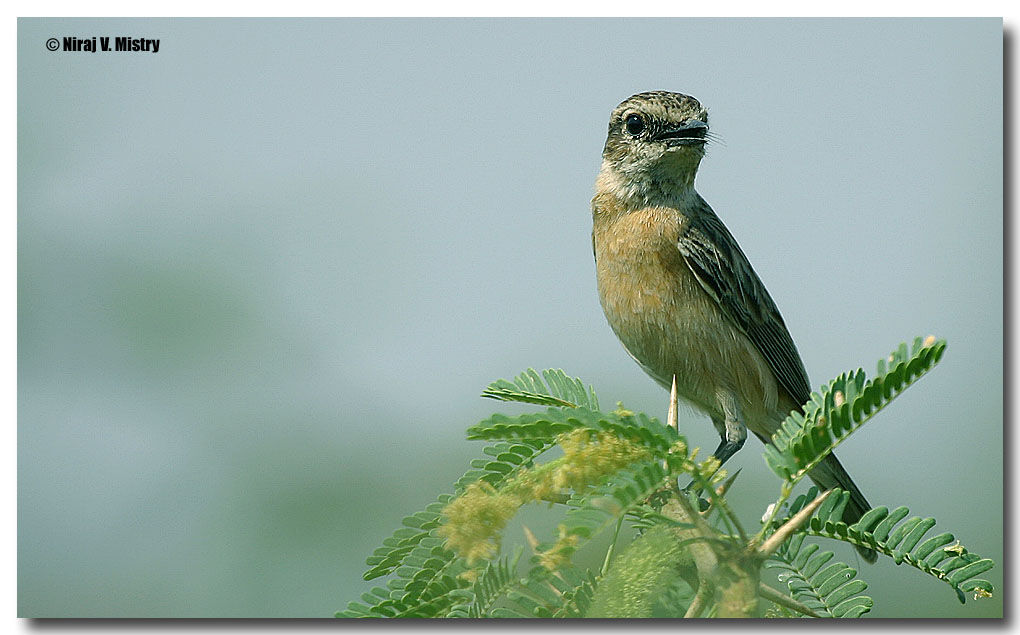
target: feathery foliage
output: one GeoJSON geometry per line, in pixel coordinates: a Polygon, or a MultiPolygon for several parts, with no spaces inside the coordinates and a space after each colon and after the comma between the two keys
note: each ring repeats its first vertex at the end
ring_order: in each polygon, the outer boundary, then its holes
{"type": "Polygon", "coordinates": [[[498,439],[513,440],[528,439],[552,442],[556,436],[581,428],[610,433],[625,441],[644,446],[657,457],[665,458],[678,443],[683,444],[684,440],[675,430],[644,414],[618,410],[610,413],[605,413],[582,407],[568,408],[552,408],[540,413],[525,414],[514,417],[496,414],[468,429],[468,439],[494,440],[498,439]]]}
{"type": "Polygon", "coordinates": [[[642,504],[650,496],[665,485],[667,480],[675,477],[676,473],[668,470],[658,461],[650,460],[636,463],[615,473],[611,479],[594,488],[591,492],[573,495],[566,503],[569,509],[565,513],[563,522],[559,527],[559,537],[553,545],[540,550],[540,562],[550,570],[560,569],[568,562],[572,554],[585,542],[617,522],[619,518],[635,507],[642,504]]]}
{"type": "Polygon", "coordinates": [[[810,401],[803,406],[803,412],[793,411],[773,435],[770,443],[765,445],[765,457],[769,466],[779,477],[788,481],[796,482],[818,463],[851,433],[858,429],[897,396],[940,362],[947,343],[930,336],[925,339],[915,338],[910,353],[904,342],[885,359],[879,360],[877,376],[869,381],[862,369],[841,375],[822,388],[820,393],[812,393],[810,401]]]}
{"type": "MultiPolygon", "coordinates": [[[[371,568],[364,574],[364,580],[370,580],[390,573],[404,562],[405,557],[425,538],[440,526],[441,511],[454,499],[454,495],[444,494],[424,509],[404,518],[401,525],[366,561],[371,568]]],[[[472,462],[472,468],[455,484],[455,492],[460,495],[472,483],[483,481],[494,487],[531,465],[533,459],[552,446],[552,440],[546,442],[529,439],[515,443],[497,443],[483,449],[484,453],[493,459],[477,459],[472,462]]]]}
{"type": "Polygon", "coordinates": [[[797,482],[842,441],[941,360],[946,342],[931,337],[901,346],[879,364],[877,376],[869,381],[861,370],[839,376],[784,422],[764,451],[767,463],[780,478],[780,495],[756,537],[748,538],[725,498],[730,484],[714,456],[698,463],[679,431],[643,414],[622,409],[601,413],[594,390],[560,370],[526,371],[511,381],[493,381],[482,396],[547,407],[543,410],[514,416],[495,414],[468,429],[468,438],[490,442],[453,488],[420,511],[404,518],[401,526],[367,560],[366,580],[389,576],[385,586],[376,586],[336,615],[346,617],[613,617],[753,614],[755,592],[775,603],[769,614],[861,617],[874,605],[856,571],[804,539],[822,536],[873,550],[950,584],[962,602],[967,592],[979,597],[991,596],[992,584],[978,577],[995,563],[965,550],[949,532],[928,536],[935,520],[909,516],[907,508],[876,507],[850,527],[840,520],[850,494],[836,489],[823,498],[814,489],[785,506],[797,482]],[[500,555],[503,529],[522,506],[535,502],[550,503],[563,513],[555,535],[541,542],[526,531],[534,553],[525,574],[517,572],[521,551],[500,555]],[[580,548],[594,548],[593,538],[614,525],[616,529],[598,574],[573,561],[580,548]],[[791,595],[758,585],[758,568],[779,567],[791,595]],[[712,505],[703,511],[692,493],[677,490],[678,476],[693,477],[693,484],[707,493],[712,505]],[[615,546],[625,519],[642,534],[617,555],[615,546]],[[712,512],[719,512],[719,523],[708,524],[712,512]],[[563,450],[561,455],[545,455],[553,447],[563,450]]]}
{"type": "Polygon", "coordinates": [[[859,595],[868,587],[864,581],[856,578],[856,571],[840,561],[826,566],[833,557],[833,553],[829,551],[818,553],[818,544],[803,545],[804,534],[798,534],[784,544],[766,563],[765,567],[785,569],[779,576],[779,580],[786,583],[792,596],[819,614],[826,617],[853,618],[867,613],[873,605],[873,601],[869,596],[859,595]]]}
{"type": "Polygon", "coordinates": [[[338,617],[434,617],[442,614],[458,600],[451,592],[468,586],[468,581],[460,576],[466,569],[463,559],[457,558],[453,552],[443,547],[441,540],[431,535],[423,538],[404,559],[405,565],[395,569],[396,577],[389,581],[386,588],[376,587],[361,596],[363,603],[350,602],[347,609],[338,613],[338,617]]]}
{"type": "Polygon", "coordinates": [[[571,378],[560,369],[550,369],[542,371],[541,375],[531,368],[517,376],[513,382],[501,379],[490,384],[482,393],[483,397],[504,401],[513,401],[541,405],[568,407],[584,407],[594,410],[599,410],[598,403],[594,388],[590,387],[586,390],[582,382],[577,378],[571,378]]]}
{"type": "MultiPolygon", "coordinates": [[[[881,554],[891,557],[896,564],[906,564],[946,583],[953,588],[960,602],[965,603],[967,593],[974,593],[976,597],[989,597],[993,591],[991,583],[976,577],[995,566],[993,561],[970,552],[956,541],[953,534],[944,532],[925,537],[936,524],[934,518],[909,517],[909,508],[901,506],[891,511],[886,507],[880,506],[869,511],[857,522],[848,526],[842,519],[842,512],[849,499],[849,493],[835,489],[832,495],[817,509],[800,531],[803,535],[831,538],[857,546],[870,548],[881,554]]],[[[790,506],[789,516],[794,515],[819,493],[813,486],[806,495],[799,496],[790,506]]]]}
{"type": "Polygon", "coordinates": [[[653,609],[653,617],[672,618],[683,618],[694,596],[694,590],[681,578],[676,578],[659,596],[653,609]]]}
{"type": "Polygon", "coordinates": [[[527,576],[520,581],[520,585],[511,590],[507,595],[508,604],[504,607],[497,607],[492,613],[492,617],[509,618],[576,618],[585,616],[598,583],[598,577],[589,570],[576,567],[567,567],[554,573],[542,566],[536,566],[530,570],[527,576]]]}
{"type": "MultiPolygon", "coordinates": [[[[545,413],[514,418],[496,416],[472,429],[474,436],[495,439],[506,438],[482,449],[487,458],[471,461],[472,469],[456,482],[455,495],[444,494],[424,509],[403,519],[402,524],[369,558],[365,580],[395,574],[387,588],[377,587],[362,596],[363,603],[353,602],[338,615],[348,617],[418,617],[465,613],[464,599],[473,574],[491,581],[506,569],[473,572],[473,563],[497,554],[499,531],[523,503],[554,498],[559,491],[565,502],[570,491],[577,495],[624,467],[636,465],[615,488],[595,488],[593,496],[571,499],[574,511],[566,517],[564,541],[553,544],[555,551],[544,554],[547,564],[562,559],[581,541],[595,534],[591,521],[602,516],[613,519],[602,511],[610,499],[618,505],[642,492],[650,494],[648,479],[657,478],[656,488],[667,478],[664,468],[650,457],[669,457],[672,465],[684,468],[688,463],[685,443],[674,431],[645,416],[634,417],[628,413],[602,413],[571,405],[568,418],[566,406],[545,413]],[[564,457],[536,466],[534,459],[557,443],[564,449],[564,457]],[[518,434],[525,426],[541,431],[537,434],[518,434]]],[[[555,379],[549,382],[555,386],[575,386],[555,379]]],[[[583,403],[594,404],[594,392],[587,393],[591,398],[583,403]]],[[[557,394],[579,396],[559,388],[557,394]]],[[[546,371],[547,379],[558,375],[546,371]]]]}
{"type": "MultiPolygon", "coordinates": [[[[362,596],[363,603],[351,602],[346,610],[336,613],[342,617],[433,617],[441,615],[457,603],[457,596],[446,596],[450,592],[467,587],[470,579],[458,577],[470,570],[466,560],[446,547],[446,541],[439,531],[443,512],[458,496],[443,494],[424,509],[404,518],[401,525],[366,561],[370,568],[363,577],[368,580],[395,573],[386,588],[376,587],[362,596]]],[[[476,482],[495,488],[533,465],[533,459],[551,447],[553,443],[530,439],[514,443],[496,443],[482,450],[492,459],[479,459],[472,462],[472,468],[455,485],[456,495],[461,495],[476,482]]]]}
{"type": "Polygon", "coordinates": [[[523,551],[519,547],[512,557],[505,556],[497,561],[490,561],[474,583],[468,588],[450,592],[461,601],[452,607],[447,616],[453,618],[476,618],[489,617],[495,606],[519,581],[515,574],[518,562],[523,551]]]}
{"type": "Polygon", "coordinates": [[[444,505],[451,501],[453,497],[445,493],[423,510],[403,519],[401,528],[397,530],[388,538],[383,541],[383,546],[376,549],[366,562],[371,568],[363,575],[365,580],[371,580],[390,573],[404,562],[405,558],[428,536],[431,530],[437,528],[440,523],[439,513],[444,505]]]}

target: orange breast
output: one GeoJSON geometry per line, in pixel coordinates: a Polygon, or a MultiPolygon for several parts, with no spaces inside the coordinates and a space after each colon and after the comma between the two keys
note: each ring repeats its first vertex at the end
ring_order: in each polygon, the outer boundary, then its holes
{"type": "Polygon", "coordinates": [[[777,384],[765,361],[742,332],[731,323],[718,305],[701,287],[684,261],[677,247],[677,238],[686,218],[678,209],[650,207],[624,213],[607,213],[595,207],[593,237],[600,300],[609,323],[631,356],[659,383],[668,389],[676,373],[679,392],[683,398],[711,416],[721,415],[718,403],[720,391],[737,394],[747,415],[775,407],[777,384]]]}

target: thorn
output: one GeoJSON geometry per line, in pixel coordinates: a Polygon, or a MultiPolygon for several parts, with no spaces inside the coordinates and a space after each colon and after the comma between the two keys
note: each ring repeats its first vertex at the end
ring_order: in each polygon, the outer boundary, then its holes
{"type": "MultiPolygon", "coordinates": [[[[734,483],[742,468],[739,468],[730,476],[725,479],[715,490],[716,495],[719,497],[723,497],[734,483]]],[[[712,504],[712,500],[706,501],[699,497],[699,502],[704,502],[705,506],[701,511],[702,516],[706,516],[712,512],[716,506],[712,504]]]]}
{"type": "Polygon", "coordinates": [[[808,504],[783,525],[776,530],[758,549],[759,555],[764,558],[771,555],[802,525],[809,519],[814,512],[821,504],[832,492],[832,490],[827,490],[818,496],[815,500],[808,504]]]}
{"type": "Polygon", "coordinates": [[[667,419],[667,425],[678,431],[677,411],[678,407],[678,401],[676,375],[674,374],[672,378],[672,383],[669,408],[667,419]]]}
{"type": "Polygon", "coordinates": [[[538,554],[537,547],[539,543],[535,536],[528,527],[521,525],[527,542],[532,551],[533,554],[538,554]]]}
{"type": "Polygon", "coordinates": [[[730,476],[717,488],[716,492],[718,496],[724,496],[728,491],[735,481],[735,480],[740,473],[743,468],[739,468],[730,476]]]}
{"type": "MultiPolygon", "coordinates": [[[[523,532],[525,536],[526,540],[534,555],[539,555],[538,547],[539,543],[532,531],[527,526],[522,525],[523,532]]],[[[545,582],[554,593],[558,596],[562,596],[562,592],[557,587],[547,580],[545,582]]],[[[552,574],[561,580],[565,580],[559,571],[553,571],[552,574]]]]}

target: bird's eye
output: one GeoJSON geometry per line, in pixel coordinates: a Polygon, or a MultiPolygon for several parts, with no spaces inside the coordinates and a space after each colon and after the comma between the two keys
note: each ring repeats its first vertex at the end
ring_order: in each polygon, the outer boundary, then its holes
{"type": "Polygon", "coordinates": [[[632,113],[626,117],[625,126],[628,133],[634,136],[638,136],[644,131],[645,127],[644,121],[640,115],[632,113]]]}

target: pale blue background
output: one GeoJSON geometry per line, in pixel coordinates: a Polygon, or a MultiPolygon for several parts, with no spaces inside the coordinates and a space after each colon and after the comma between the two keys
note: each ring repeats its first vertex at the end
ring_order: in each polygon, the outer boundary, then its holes
{"type": "MultiPolygon", "coordinates": [[[[19,616],[328,616],[372,585],[360,581],[364,558],[394,527],[460,476],[481,445],[464,441],[464,429],[503,405],[476,397],[488,381],[532,367],[562,367],[598,387],[603,400],[663,416],[667,396],[628,358],[604,321],[595,293],[588,204],[611,109],[631,93],[658,88],[688,92],[707,105],[720,142],[710,145],[697,186],[732,230],[780,306],[815,385],[878,358],[904,339],[934,333],[950,341],[943,363],[838,452],[873,504],[908,505],[983,555],[1002,561],[1002,29],[1001,20],[74,20],[22,19],[18,39],[19,335],[19,616]],[[73,35],[161,38],[160,53],[50,53],[45,38],[73,35]]],[[[886,560],[860,567],[877,601],[873,616],[1001,616],[1002,597],[959,606],[948,586],[886,560]]],[[[777,487],[753,438],[730,466],[744,468],[734,493],[741,515],[753,524],[777,487]]],[[[690,414],[680,422],[694,444],[711,449],[718,442],[707,420],[690,414]]],[[[1001,589],[1001,566],[988,575],[1001,589]]]]}

